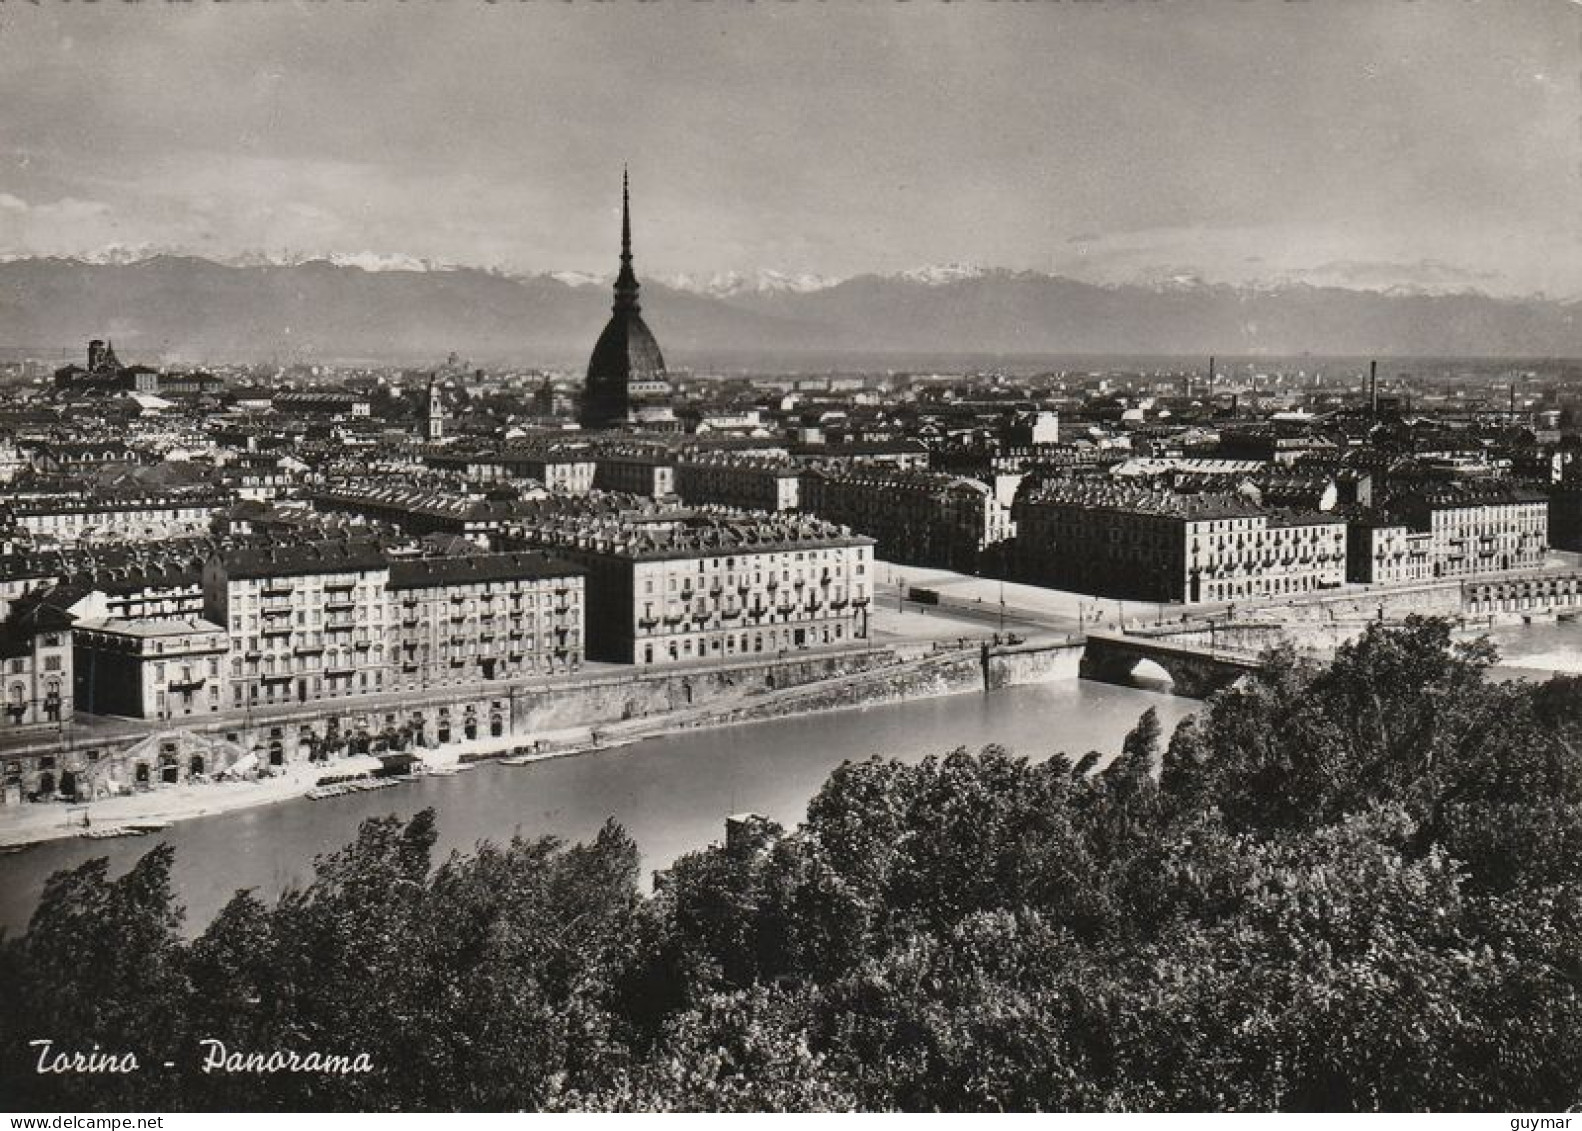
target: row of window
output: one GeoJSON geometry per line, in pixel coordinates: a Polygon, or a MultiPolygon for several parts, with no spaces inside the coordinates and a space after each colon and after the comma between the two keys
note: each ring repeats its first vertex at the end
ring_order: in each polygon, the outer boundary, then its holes
{"type": "Polygon", "coordinates": [[[131,525],[162,521],[206,523],[213,511],[182,508],[172,510],[154,509],[125,511],[119,510],[104,510],[74,511],[50,514],[20,515],[19,522],[26,527],[53,530],[63,528],[70,529],[80,525],[131,525]]]}
{"type": "MultiPolygon", "coordinates": [[[[832,625],[803,627],[768,632],[715,635],[701,639],[689,636],[665,643],[651,642],[643,644],[641,664],[654,664],[657,657],[667,656],[670,661],[707,658],[711,656],[760,654],[791,648],[803,648],[820,643],[827,644],[838,643],[848,638],[845,624],[837,622],[832,625]]],[[[850,638],[857,638],[861,635],[854,630],[850,638]]]]}
{"type": "MultiPolygon", "coordinates": [[[[745,570],[740,575],[729,571],[724,578],[716,577],[705,582],[688,575],[671,575],[666,578],[668,591],[674,593],[681,587],[691,588],[701,584],[729,587],[740,585],[765,585],[763,570],[754,570],[751,583],[745,570]]],[[[847,579],[847,570],[844,564],[824,567],[818,572],[798,568],[794,571],[788,567],[780,569],[778,579],[773,569],[769,571],[768,581],[793,582],[826,584],[847,579]]],[[[655,591],[656,578],[645,578],[644,593],[652,595],[655,591]]],[[[858,563],[853,567],[855,576],[865,576],[865,564],[858,563]]],[[[698,575],[704,574],[703,562],[699,562],[698,575]]]]}
{"type": "MultiPolygon", "coordinates": [[[[180,682],[188,682],[194,679],[194,668],[188,664],[181,664],[178,669],[174,664],[169,666],[180,682]]],[[[218,677],[220,673],[220,662],[218,657],[210,657],[206,665],[208,677],[218,677]]],[[[167,663],[159,662],[154,665],[154,677],[157,682],[165,682],[167,675],[167,663]]]]}

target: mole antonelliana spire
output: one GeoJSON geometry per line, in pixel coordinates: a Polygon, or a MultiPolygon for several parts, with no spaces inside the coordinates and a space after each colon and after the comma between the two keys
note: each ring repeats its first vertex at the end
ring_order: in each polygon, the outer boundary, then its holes
{"type": "Polygon", "coordinates": [[[585,428],[609,428],[636,421],[636,411],[649,401],[650,411],[641,415],[671,416],[668,411],[654,415],[652,410],[665,402],[670,391],[663,359],[658,343],[642,318],[638,298],[639,284],[632,266],[630,187],[629,174],[623,168],[622,221],[620,267],[614,286],[613,313],[594,349],[589,365],[579,420],[585,428]]]}
{"type": "Polygon", "coordinates": [[[623,166],[623,187],[622,236],[620,260],[621,264],[615,286],[615,308],[619,310],[624,307],[634,312],[640,312],[637,296],[639,286],[632,268],[629,174],[623,166]]]}

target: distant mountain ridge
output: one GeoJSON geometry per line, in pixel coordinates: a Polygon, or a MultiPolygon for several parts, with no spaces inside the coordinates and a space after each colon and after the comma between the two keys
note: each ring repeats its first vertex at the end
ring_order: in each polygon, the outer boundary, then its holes
{"type": "MultiPolygon", "coordinates": [[[[1096,285],[1050,275],[951,265],[894,276],[865,275],[840,281],[775,273],[674,280],[686,288],[647,278],[642,294],[645,316],[672,361],[691,356],[852,352],[1036,354],[1263,354],[1582,357],[1582,302],[1458,293],[1383,292],[1301,284],[1238,287],[1187,280],[1149,285],[1096,285]]],[[[159,256],[126,263],[27,258],[0,263],[0,345],[69,348],[92,337],[111,337],[126,358],[209,361],[376,359],[425,363],[454,350],[475,358],[525,365],[586,355],[609,314],[610,293],[598,278],[575,274],[523,276],[350,254],[333,261],[226,265],[195,257],[159,256]]]]}

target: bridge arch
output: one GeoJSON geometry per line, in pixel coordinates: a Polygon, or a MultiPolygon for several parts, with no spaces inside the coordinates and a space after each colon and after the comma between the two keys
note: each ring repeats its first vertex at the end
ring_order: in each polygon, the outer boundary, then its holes
{"type": "Polygon", "coordinates": [[[1176,675],[1169,665],[1151,657],[1141,656],[1136,659],[1129,676],[1131,682],[1141,687],[1150,688],[1173,689],[1176,679],[1176,675]]]}
{"type": "Polygon", "coordinates": [[[1256,658],[1235,653],[1222,652],[1145,637],[1127,637],[1089,634],[1079,666],[1080,678],[1128,686],[1138,686],[1138,676],[1149,671],[1162,672],[1169,678],[1172,693],[1184,697],[1201,699],[1233,684],[1260,666],[1256,658]]]}

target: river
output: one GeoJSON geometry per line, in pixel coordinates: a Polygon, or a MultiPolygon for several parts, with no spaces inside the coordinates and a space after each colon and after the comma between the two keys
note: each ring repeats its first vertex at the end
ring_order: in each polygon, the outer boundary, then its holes
{"type": "MultiPolygon", "coordinates": [[[[722,838],[725,817],[738,812],[760,812],[790,827],[802,819],[809,799],[839,763],[879,754],[916,762],[927,754],[998,743],[1038,761],[1060,751],[1075,759],[1092,749],[1112,754],[1146,708],[1155,706],[1167,734],[1200,704],[1156,691],[1077,681],[1068,681],[819,714],[657,738],[607,752],[513,767],[489,764],[459,776],[428,778],[394,789],[313,802],[301,799],[180,822],[160,835],[177,849],[172,882],[188,910],[187,929],[196,934],[238,888],[252,888],[270,898],[310,877],[313,857],[349,842],[362,818],[392,813],[405,816],[432,805],[439,817],[438,859],[453,849],[468,850],[479,841],[551,834],[571,840],[589,839],[609,816],[618,820],[636,841],[646,870],[664,868],[678,856],[722,838]]],[[[117,875],[159,840],[153,836],[104,841],[76,839],[41,843],[0,858],[0,927],[12,934],[24,930],[49,874],[104,855],[117,875]]]]}
{"type": "Polygon", "coordinates": [[[1498,627],[1486,634],[1499,650],[1502,668],[1519,670],[1525,675],[1539,679],[1550,673],[1582,674],[1582,622],[1540,622],[1528,625],[1498,627]]]}

